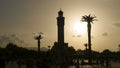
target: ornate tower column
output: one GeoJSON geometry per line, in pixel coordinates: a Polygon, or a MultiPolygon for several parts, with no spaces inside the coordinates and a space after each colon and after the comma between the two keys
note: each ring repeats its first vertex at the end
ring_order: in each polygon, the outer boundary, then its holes
{"type": "Polygon", "coordinates": [[[63,16],[63,12],[60,10],[58,13],[57,21],[58,31],[58,43],[63,44],[64,42],[64,20],[65,18],[63,16]]]}

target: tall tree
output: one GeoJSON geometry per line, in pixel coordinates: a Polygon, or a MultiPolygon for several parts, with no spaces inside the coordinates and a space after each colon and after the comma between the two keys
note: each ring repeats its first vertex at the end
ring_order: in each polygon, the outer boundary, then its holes
{"type": "Polygon", "coordinates": [[[38,51],[40,54],[40,42],[42,38],[43,40],[43,33],[41,32],[40,31],[39,35],[34,37],[36,41],[37,39],[38,43],[38,51]]]}
{"type": "Polygon", "coordinates": [[[118,45],[119,49],[119,53],[120,51],[120,44],[118,45]]]}
{"type": "Polygon", "coordinates": [[[87,50],[88,44],[86,44],[88,43],[84,44],[85,48],[85,50],[87,50]]]}
{"type": "Polygon", "coordinates": [[[93,21],[96,21],[95,17],[96,19],[96,16],[92,16],[91,14],[88,15],[86,15],[82,16],[81,21],[83,22],[87,22],[87,26],[88,30],[87,28],[88,34],[88,45],[89,49],[88,47],[89,51],[89,63],[92,63],[91,52],[91,23],[92,25],[93,21]]]}

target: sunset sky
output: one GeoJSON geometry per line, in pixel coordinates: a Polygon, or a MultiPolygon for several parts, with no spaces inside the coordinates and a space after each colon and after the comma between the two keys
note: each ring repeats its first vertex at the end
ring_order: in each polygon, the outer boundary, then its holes
{"type": "Polygon", "coordinates": [[[36,47],[37,45],[36,39],[35,41],[33,33],[35,33],[35,35],[39,34],[39,32],[43,32],[44,33],[44,37],[41,41],[41,47],[53,46],[54,42],[57,41],[57,22],[56,17],[58,16],[58,12],[60,9],[64,12],[65,22],[65,42],[70,44],[69,45],[69,46],[73,46],[76,49],[85,49],[84,44],[87,43],[87,27],[86,23],[82,24],[83,26],[80,27],[80,31],[79,33],[79,28],[77,23],[81,23],[80,20],[83,15],[86,15],[91,14],[96,16],[98,20],[99,21],[94,21],[94,23],[92,25],[92,49],[97,51],[101,51],[105,49],[109,49],[113,51],[117,51],[118,50],[118,46],[120,43],[120,0],[0,0],[0,45],[1,47],[5,47],[5,46],[8,42],[12,42],[24,47],[36,47]]]}

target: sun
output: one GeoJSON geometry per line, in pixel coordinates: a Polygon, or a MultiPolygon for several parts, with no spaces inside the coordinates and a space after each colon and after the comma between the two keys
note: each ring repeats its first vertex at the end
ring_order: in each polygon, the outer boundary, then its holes
{"type": "Polygon", "coordinates": [[[82,35],[86,33],[87,28],[86,25],[87,27],[86,23],[82,22],[84,23],[80,22],[77,22],[73,24],[73,30],[76,35],[82,35]]]}

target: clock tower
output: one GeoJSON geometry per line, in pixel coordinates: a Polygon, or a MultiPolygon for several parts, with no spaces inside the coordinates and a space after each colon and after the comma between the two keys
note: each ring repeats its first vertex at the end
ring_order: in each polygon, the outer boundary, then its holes
{"type": "Polygon", "coordinates": [[[57,21],[58,33],[58,43],[63,44],[64,42],[64,22],[65,18],[63,17],[63,13],[61,9],[58,13],[57,21]]]}

